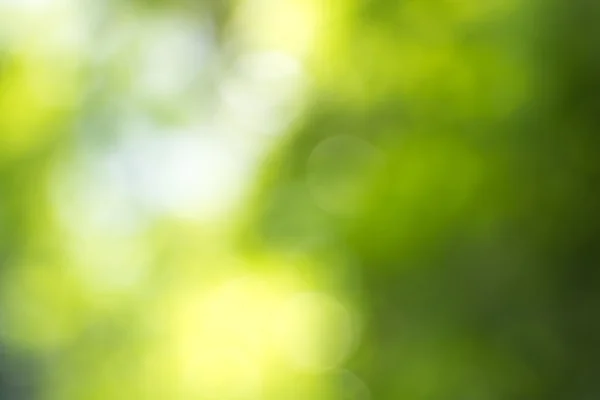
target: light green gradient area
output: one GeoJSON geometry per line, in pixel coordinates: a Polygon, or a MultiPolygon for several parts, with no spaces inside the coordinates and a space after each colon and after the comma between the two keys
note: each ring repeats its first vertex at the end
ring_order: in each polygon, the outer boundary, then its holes
{"type": "Polygon", "coordinates": [[[592,399],[600,395],[598,383],[600,282],[598,273],[600,213],[597,189],[600,116],[600,9],[590,1],[574,0],[568,3],[515,0],[299,0],[150,1],[0,0],[0,399],[84,400],[131,399],[166,400],[417,400],[592,399]]]}

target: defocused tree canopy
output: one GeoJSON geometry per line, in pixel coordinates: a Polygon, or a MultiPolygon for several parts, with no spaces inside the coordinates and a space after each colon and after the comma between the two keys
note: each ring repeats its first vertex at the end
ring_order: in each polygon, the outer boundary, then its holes
{"type": "Polygon", "coordinates": [[[0,398],[64,400],[148,399],[201,400],[338,400],[405,399],[410,400],[593,399],[600,396],[597,361],[600,357],[600,248],[599,143],[600,113],[600,1],[453,0],[202,0],[152,1],[0,0],[0,398]]]}

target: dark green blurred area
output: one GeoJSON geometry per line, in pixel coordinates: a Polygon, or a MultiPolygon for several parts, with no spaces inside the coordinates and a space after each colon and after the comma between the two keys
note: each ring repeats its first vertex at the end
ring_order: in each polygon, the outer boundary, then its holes
{"type": "MultiPolygon", "coordinates": [[[[31,11],[0,1],[0,399],[367,399],[445,400],[594,399],[600,396],[600,3],[587,0],[533,2],[523,0],[280,0],[81,3],[57,0],[56,12],[31,11]],[[280,314],[273,305],[286,291],[322,293],[280,314]],[[218,286],[232,279],[252,277],[222,296],[218,286]],[[203,151],[178,164],[201,136],[203,151]],[[198,124],[219,134],[179,133],[198,124]],[[196,313],[193,303],[214,304],[214,311],[196,313]],[[230,208],[214,208],[230,200],[218,194],[223,190],[237,201],[230,208]],[[250,356],[230,354],[252,341],[250,356]],[[161,38],[173,34],[175,39],[161,44],[161,52],[151,55],[161,38]],[[221,140],[236,152],[220,158],[221,140]],[[195,202],[205,202],[207,211],[198,218],[195,202]],[[189,198],[194,174],[204,175],[189,198]],[[177,35],[190,30],[193,46],[177,35]],[[240,178],[222,172],[233,164],[240,178]],[[278,352],[308,364],[299,367],[278,352]]],[[[52,1],[39,2],[41,10],[54,10],[52,1]]]]}

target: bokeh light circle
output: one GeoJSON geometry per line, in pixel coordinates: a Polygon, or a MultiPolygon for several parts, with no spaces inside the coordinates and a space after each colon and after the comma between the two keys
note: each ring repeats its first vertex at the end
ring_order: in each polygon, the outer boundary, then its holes
{"type": "Polygon", "coordinates": [[[316,204],[324,210],[332,214],[342,216],[350,216],[359,211],[364,202],[364,195],[367,191],[366,186],[374,173],[383,160],[383,155],[378,149],[365,140],[349,135],[339,135],[325,139],[315,147],[309,157],[307,165],[307,184],[310,192],[316,204]]]}
{"type": "Polygon", "coordinates": [[[371,400],[371,393],[366,383],[353,373],[347,370],[340,370],[335,373],[333,380],[335,387],[334,391],[337,399],[344,400],[371,400]]]}
{"type": "Polygon", "coordinates": [[[352,316],[348,310],[334,298],[328,295],[320,293],[302,293],[294,296],[283,304],[276,316],[275,342],[284,358],[292,367],[309,372],[318,372],[328,370],[341,364],[350,353],[357,338],[352,316]]]}

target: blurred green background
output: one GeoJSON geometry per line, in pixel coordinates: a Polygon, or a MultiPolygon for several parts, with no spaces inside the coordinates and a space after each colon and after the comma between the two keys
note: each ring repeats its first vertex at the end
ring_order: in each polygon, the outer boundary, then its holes
{"type": "Polygon", "coordinates": [[[587,0],[65,0],[0,0],[0,398],[10,400],[196,399],[201,400],[488,400],[549,399],[588,400],[600,398],[600,160],[600,2],[587,0]]]}

